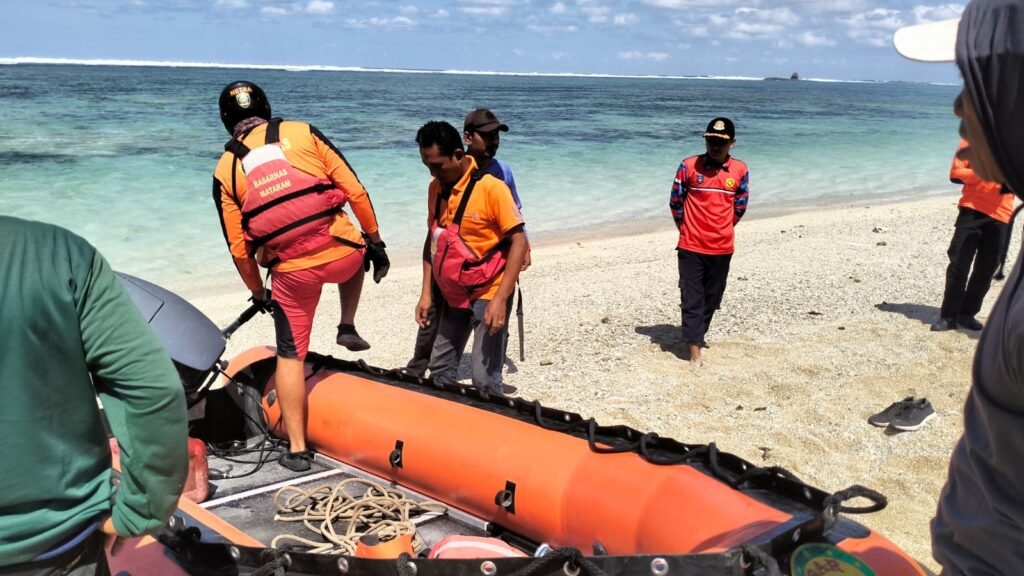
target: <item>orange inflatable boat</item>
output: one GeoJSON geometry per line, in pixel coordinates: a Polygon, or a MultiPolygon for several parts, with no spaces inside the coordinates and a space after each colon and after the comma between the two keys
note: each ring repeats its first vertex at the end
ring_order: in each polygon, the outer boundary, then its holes
{"type": "MultiPolygon", "coordinates": [[[[311,353],[306,360],[308,402],[307,441],[316,453],[312,470],[298,475],[274,463],[284,435],[275,393],[273,348],[255,348],[209,370],[209,378],[182,378],[193,409],[192,433],[209,445],[209,497],[199,504],[184,500],[170,527],[157,538],[126,541],[108,553],[114,573],[218,574],[515,575],[538,574],[707,575],[924,575],[928,572],[891,542],[847,517],[883,508],[884,496],[857,485],[833,495],[808,485],[780,468],[762,468],[708,444],[689,444],[620,426],[604,426],[577,414],[549,408],[523,398],[490,397],[468,386],[442,386],[431,380],[311,353]],[[285,501],[332,501],[345,490],[331,487],[354,481],[372,484],[376,495],[386,493],[430,511],[413,519],[416,547],[407,535],[393,553],[371,554],[369,540],[360,539],[355,549],[333,544],[346,520],[312,521],[313,505],[299,513],[285,501]],[[227,385],[212,392],[205,388],[219,378],[227,385]],[[464,550],[458,557],[444,557],[441,550],[464,550]]],[[[175,357],[183,376],[201,368],[184,364],[175,357]]]]}

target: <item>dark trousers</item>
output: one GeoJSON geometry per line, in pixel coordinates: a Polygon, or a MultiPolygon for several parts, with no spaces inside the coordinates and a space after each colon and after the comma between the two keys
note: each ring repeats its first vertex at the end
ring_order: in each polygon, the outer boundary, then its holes
{"type": "Polygon", "coordinates": [[[955,224],[954,234],[947,253],[950,261],[946,274],[945,290],[940,313],[942,318],[974,317],[981,309],[984,298],[990,288],[994,273],[997,268],[1008,225],[982,213],[966,208],[961,208],[955,224]]]}
{"type": "Polygon", "coordinates": [[[496,334],[491,334],[483,321],[485,310],[491,301],[482,299],[471,302],[470,309],[463,309],[446,306],[440,320],[440,324],[429,364],[430,375],[435,381],[445,384],[456,384],[459,367],[469,335],[473,333],[472,362],[472,382],[475,387],[493,394],[503,394],[503,372],[508,320],[511,310],[511,299],[506,303],[505,324],[496,334]]]}
{"type": "Polygon", "coordinates": [[[7,566],[0,566],[0,575],[5,576],[110,576],[104,549],[105,535],[97,530],[81,544],[55,557],[50,559],[7,566]]]}
{"type": "Polygon", "coordinates": [[[678,249],[679,285],[681,292],[682,314],[682,338],[685,343],[704,345],[705,336],[715,312],[720,306],[724,293],[732,255],[707,255],[678,249]]]}
{"type": "Polygon", "coordinates": [[[413,358],[407,363],[406,371],[411,374],[422,377],[426,372],[440,325],[440,321],[447,304],[436,282],[431,280],[432,304],[428,311],[427,317],[429,324],[425,327],[418,328],[413,358]]]}

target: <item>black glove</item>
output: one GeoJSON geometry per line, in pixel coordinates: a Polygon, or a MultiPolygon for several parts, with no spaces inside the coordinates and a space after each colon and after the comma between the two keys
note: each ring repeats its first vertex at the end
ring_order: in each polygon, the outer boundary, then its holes
{"type": "Polygon", "coordinates": [[[372,263],[374,269],[373,278],[375,283],[379,283],[388,273],[390,266],[390,262],[385,250],[386,246],[383,241],[374,243],[367,240],[364,261],[364,271],[368,272],[372,263]]]}
{"type": "Polygon", "coordinates": [[[249,297],[249,301],[255,304],[259,305],[259,313],[273,312],[272,307],[271,290],[264,290],[263,298],[259,299],[254,296],[249,297]]]}

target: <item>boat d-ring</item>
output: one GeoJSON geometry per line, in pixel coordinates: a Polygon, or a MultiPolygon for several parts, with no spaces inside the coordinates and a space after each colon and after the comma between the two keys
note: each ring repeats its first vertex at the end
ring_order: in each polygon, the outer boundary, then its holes
{"type": "Polygon", "coordinates": [[[563,566],[563,574],[566,576],[579,576],[581,572],[581,568],[579,566],[571,567],[571,562],[567,561],[563,566]]]}
{"type": "Polygon", "coordinates": [[[495,497],[495,504],[511,514],[515,514],[515,500],[516,484],[511,481],[506,481],[505,489],[498,492],[495,497]]]}

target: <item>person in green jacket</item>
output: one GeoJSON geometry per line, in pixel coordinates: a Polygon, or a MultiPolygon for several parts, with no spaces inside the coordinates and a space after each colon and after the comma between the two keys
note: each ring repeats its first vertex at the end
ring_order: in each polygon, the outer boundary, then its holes
{"type": "Polygon", "coordinates": [[[0,426],[4,434],[4,464],[0,469],[0,574],[107,574],[103,544],[105,535],[134,536],[152,532],[163,526],[176,507],[188,468],[186,404],[179,378],[166,352],[98,251],[85,240],[58,226],[0,216],[0,377],[0,426]],[[121,475],[117,489],[112,482],[110,445],[96,401],[97,393],[120,448],[121,475]]]}

